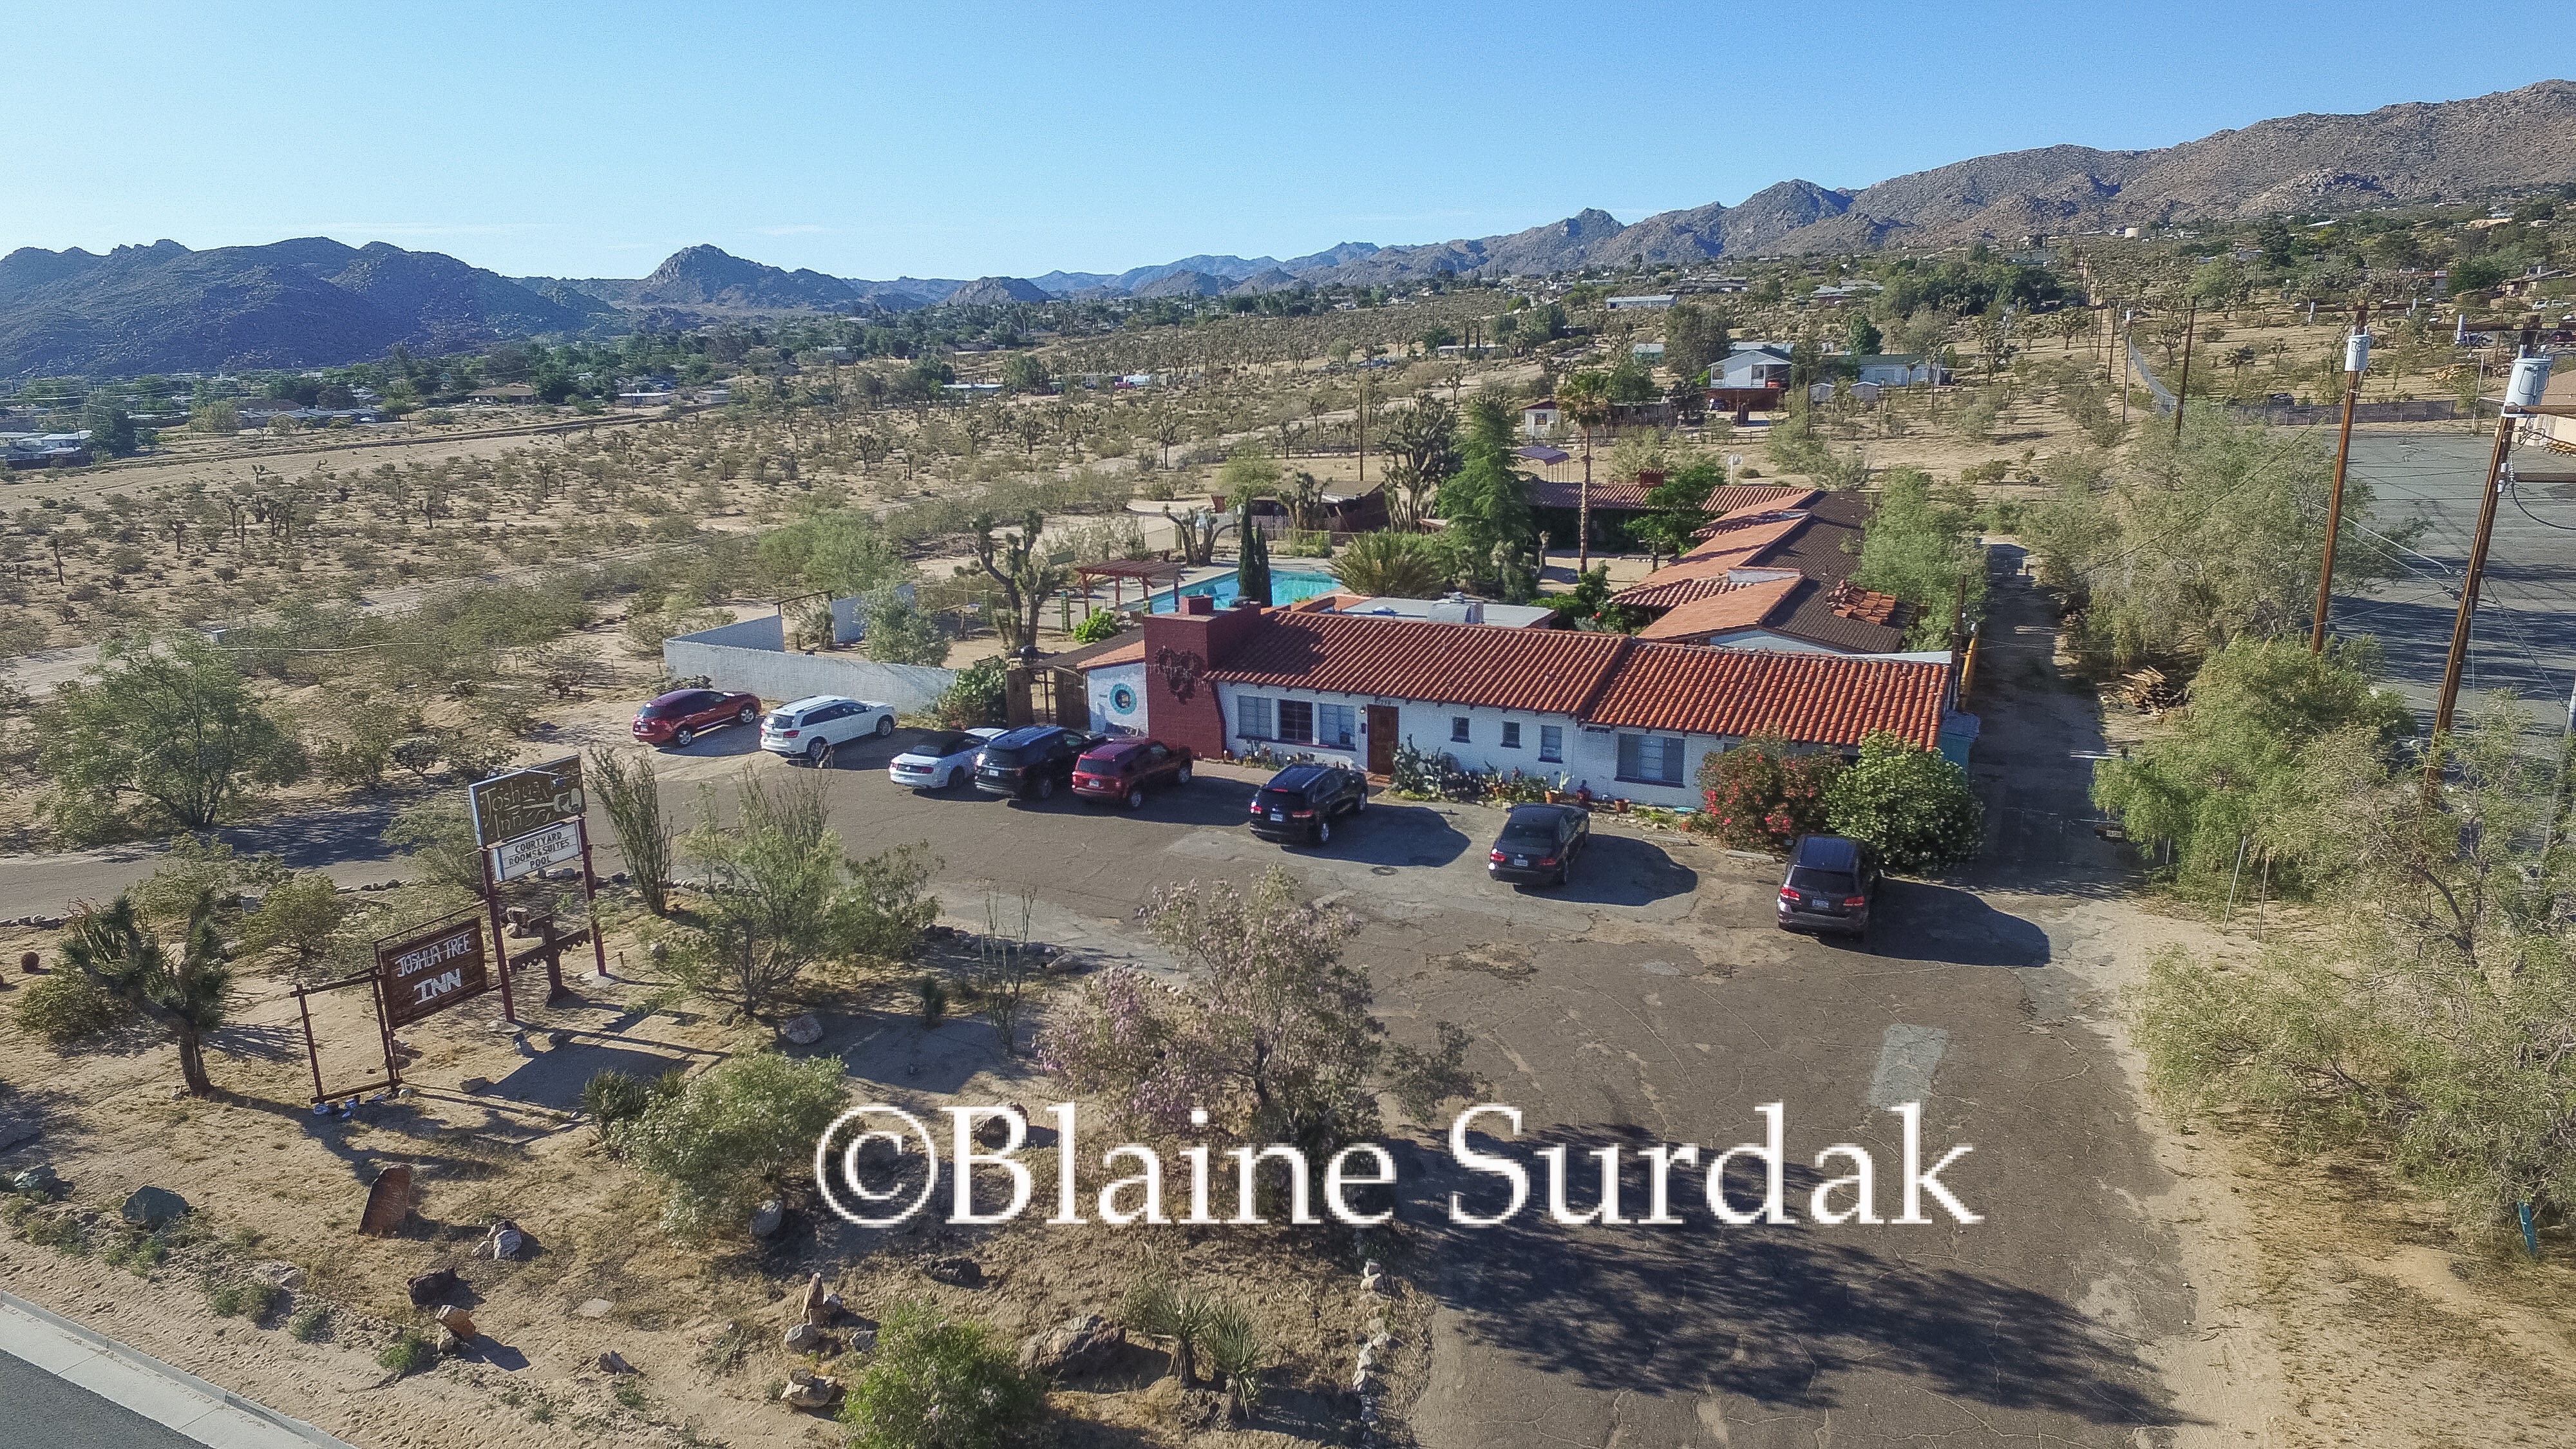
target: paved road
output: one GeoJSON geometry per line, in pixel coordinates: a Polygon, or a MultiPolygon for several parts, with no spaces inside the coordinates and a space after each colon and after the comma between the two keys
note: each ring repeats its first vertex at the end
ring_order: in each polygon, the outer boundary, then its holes
{"type": "Polygon", "coordinates": [[[340,1449],[350,1446],[297,1420],[278,1414],[37,1306],[0,1293],[0,1449],[340,1449]]]}
{"type": "MultiPolygon", "coordinates": [[[[2377,494],[2373,523],[2422,519],[2426,526],[2409,576],[2372,595],[2337,594],[2334,621],[2339,632],[2375,634],[2385,649],[2390,678],[2429,725],[2457,609],[2457,590],[2471,547],[2492,439],[2461,433],[2371,433],[2355,431],[2352,475],[2369,480],[2377,494]]],[[[2536,727],[2553,734],[2564,727],[2563,709],[2576,678],[2576,460],[2523,447],[2512,455],[2517,471],[2542,476],[2522,483],[2499,506],[2479,613],[2463,678],[2464,695],[2509,689],[2537,712],[2536,727]]]]}
{"type": "Polygon", "coordinates": [[[0,1350],[0,1404],[7,1408],[0,1416],[0,1449],[167,1449],[199,1449],[199,1442],[0,1350]]]}

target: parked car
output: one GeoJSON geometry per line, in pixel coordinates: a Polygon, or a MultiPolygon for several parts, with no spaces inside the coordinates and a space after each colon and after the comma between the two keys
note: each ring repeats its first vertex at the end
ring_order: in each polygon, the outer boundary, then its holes
{"type": "Polygon", "coordinates": [[[984,727],[943,734],[918,742],[896,756],[889,764],[889,777],[895,784],[918,789],[945,789],[973,778],[976,755],[986,744],[1006,733],[1003,729],[984,727]]]}
{"type": "Polygon", "coordinates": [[[1804,836],[1792,843],[1788,868],[1776,905],[1780,929],[1867,938],[1873,903],[1883,878],[1879,854],[1865,842],[1834,836],[1804,836]]]}
{"type": "Polygon", "coordinates": [[[1034,725],[1012,730],[990,741],[976,755],[974,781],[979,791],[1018,798],[1050,799],[1070,779],[1080,755],[1100,742],[1098,736],[1053,725],[1034,725]]]}
{"type": "Polygon", "coordinates": [[[1363,812],[1366,805],[1366,781],[1362,775],[1345,767],[1322,764],[1298,764],[1280,770],[1256,792],[1249,807],[1251,833],[1266,840],[1324,845],[1331,840],[1333,817],[1363,812]]]}
{"type": "Polygon", "coordinates": [[[701,733],[730,724],[750,724],[761,715],[761,701],[753,694],[702,689],[683,689],[660,695],[640,708],[632,724],[633,737],[648,744],[686,747],[701,733]]]}
{"type": "Polygon", "coordinates": [[[1590,812],[1576,805],[1515,805],[1489,853],[1489,875],[1493,880],[1516,883],[1566,885],[1571,866],[1590,840],[1590,812]]]}
{"type": "Polygon", "coordinates": [[[1131,737],[1111,740],[1086,752],[1078,760],[1070,782],[1075,795],[1093,803],[1123,802],[1131,809],[1142,809],[1147,789],[1186,783],[1192,777],[1194,756],[1190,747],[1170,745],[1155,739],[1131,737]]]}
{"type": "Polygon", "coordinates": [[[894,706],[831,695],[809,696],[781,706],[764,718],[760,742],[762,750],[786,756],[801,756],[818,765],[828,749],[866,736],[890,736],[896,727],[894,706]]]}

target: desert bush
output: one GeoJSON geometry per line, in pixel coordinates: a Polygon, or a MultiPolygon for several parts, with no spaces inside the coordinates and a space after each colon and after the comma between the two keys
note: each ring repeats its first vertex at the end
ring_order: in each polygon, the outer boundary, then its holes
{"type": "Polygon", "coordinates": [[[1006,665],[1004,660],[994,655],[962,669],[951,686],[940,695],[932,710],[940,725],[953,729],[1007,724],[1005,685],[1006,665]]]}
{"type": "Polygon", "coordinates": [[[333,880],[318,871],[291,878],[269,888],[257,909],[243,918],[244,946],[254,953],[279,951],[298,975],[309,975],[319,963],[330,957],[349,912],[333,880]]]}
{"type": "Polygon", "coordinates": [[[1025,1441],[1046,1414],[1045,1386],[1039,1378],[1022,1372],[1006,1347],[996,1342],[981,1324],[950,1319],[918,1300],[892,1310],[879,1329],[876,1353],[851,1389],[839,1418],[853,1432],[852,1449],[993,1449],[1025,1441]]]}
{"type": "Polygon", "coordinates": [[[1240,1306],[1230,1300],[1220,1303],[1209,1316],[1205,1332],[1205,1350],[1211,1367],[1224,1377],[1226,1389],[1247,1415],[1258,1410],[1262,1396],[1261,1375],[1267,1363],[1267,1351],[1250,1317],[1240,1306]]]}
{"type": "Polygon", "coordinates": [[[1794,751],[1779,735],[1750,738],[1737,747],[1705,756],[1697,779],[1706,804],[1698,823],[1732,849],[1782,851],[1799,836],[1824,832],[1826,825],[1825,795],[1842,766],[1833,754],[1794,751]]]}
{"type": "Polygon", "coordinates": [[[944,663],[952,645],[936,617],[890,587],[869,594],[865,602],[866,634],[864,645],[868,658],[878,662],[936,666],[944,663]]]}
{"type": "Polygon", "coordinates": [[[377,1360],[380,1366],[397,1375],[406,1375],[433,1366],[436,1356],[435,1351],[428,1339],[415,1329],[405,1329],[400,1336],[380,1353],[377,1360]]]}
{"type": "Polygon", "coordinates": [[[588,779],[612,825],[631,880],[644,906],[655,916],[666,916],[669,910],[669,888],[673,867],[673,838],[662,812],[656,773],[649,753],[595,748],[589,753],[588,779]]]}
{"type": "Polygon", "coordinates": [[[312,1304],[298,1309],[290,1318],[286,1327],[289,1336],[299,1342],[315,1342],[322,1338],[329,1329],[330,1310],[326,1305],[312,1304]]]}
{"type": "Polygon", "coordinates": [[[620,1071],[606,1070],[594,1074],[585,1082],[580,1098],[582,1110],[592,1118],[597,1133],[603,1141],[609,1140],[615,1129],[641,1116],[654,1101],[654,1091],[650,1084],[620,1071]]]}
{"type": "Polygon", "coordinates": [[[1094,644],[1113,638],[1121,631],[1121,620],[1114,611],[1103,609],[1086,615],[1073,631],[1073,637],[1078,644],[1094,644]]]}
{"type": "Polygon", "coordinates": [[[836,1056],[793,1061],[765,1050],[728,1059],[687,1082],[678,1092],[658,1097],[627,1132],[631,1160],[665,1186],[664,1224],[683,1237],[705,1236],[726,1220],[742,1231],[752,1208],[773,1194],[780,1176],[810,1159],[817,1138],[843,1110],[843,1062],[836,1056]]]}
{"type": "Polygon", "coordinates": [[[114,993],[104,990],[78,974],[56,973],[31,984],[17,1004],[16,1013],[20,1027],[59,1049],[73,1045],[115,1025],[129,1014],[114,993]]]}
{"type": "Polygon", "coordinates": [[[1825,793],[1826,826],[1835,834],[1862,840],[1876,846],[1888,867],[1910,873],[1929,873],[1973,860],[1982,842],[1982,807],[1963,770],[1937,752],[1920,747],[1891,732],[1878,732],[1862,741],[1858,761],[1836,773],[1825,793]]]}
{"type": "Polygon", "coordinates": [[[436,884],[479,897],[483,890],[483,868],[464,802],[452,794],[444,794],[400,809],[382,835],[385,843],[402,852],[408,866],[436,884]]]}
{"type": "Polygon", "coordinates": [[[918,1016],[925,1029],[935,1029],[945,1020],[949,1002],[949,992],[936,975],[924,974],[915,983],[918,1016]]]}

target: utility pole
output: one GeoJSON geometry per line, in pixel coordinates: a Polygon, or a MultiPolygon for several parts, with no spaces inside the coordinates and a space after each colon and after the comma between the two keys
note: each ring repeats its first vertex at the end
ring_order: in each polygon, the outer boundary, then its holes
{"type": "Polygon", "coordinates": [[[2551,367],[2547,355],[2530,355],[2537,331],[2526,326],[2518,356],[2512,366],[2496,426],[2496,440],[2485,482],[2478,525],[2467,568],[2436,709],[2426,767],[2425,789],[2428,796],[2438,787],[2442,760],[2438,745],[2450,731],[2501,489],[2501,480],[2521,413],[2540,404],[2551,367]]]}
{"type": "Polygon", "coordinates": [[[2347,342],[2346,390],[2326,528],[2321,573],[2310,642],[2312,654],[2321,654],[2325,638],[2353,422],[2362,378],[2367,366],[2370,338],[2367,329],[2368,301],[2356,303],[2353,330],[2347,342]]]}
{"type": "Polygon", "coordinates": [[[2196,299],[2192,299],[2187,305],[2184,342],[2181,363],[2179,386],[2176,392],[2176,410],[2174,436],[2177,446],[2181,441],[2187,402],[2194,336],[2196,329],[2196,299]]]}

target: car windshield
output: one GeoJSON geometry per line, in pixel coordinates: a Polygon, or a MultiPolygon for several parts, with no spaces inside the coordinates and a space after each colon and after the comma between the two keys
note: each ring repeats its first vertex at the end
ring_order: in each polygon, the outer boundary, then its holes
{"type": "Polygon", "coordinates": [[[906,753],[910,754],[937,757],[946,757],[974,748],[979,742],[970,736],[960,734],[946,736],[920,744],[906,753]]]}
{"type": "Polygon", "coordinates": [[[1307,802],[1307,792],[1303,788],[1274,786],[1262,788],[1258,796],[1265,805],[1282,807],[1301,806],[1307,802]]]}
{"type": "Polygon", "coordinates": [[[1555,822],[1545,819],[1515,819],[1506,824],[1500,836],[1501,842],[1512,844],[1554,844],[1558,831],[1555,822]]]}
{"type": "Polygon", "coordinates": [[[692,701],[684,698],[665,702],[648,703],[640,712],[642,717],[658,719],[685,712],[692,701]]]}
{"type": "Polygon", "coordinates": [[[1847,895],[1854,890],[1853,876],[1844,873],[1802,867],[1791,870],[1788,884],[1802,891],[1827,895],[1847,895]]]}
{"type": "Polygon", "coordinates": [[[1008,767],[1020,765],[1037,750],[1037,746],[1009,747],[988,746],[981,752],[981,764],[1008,767]]]}

